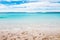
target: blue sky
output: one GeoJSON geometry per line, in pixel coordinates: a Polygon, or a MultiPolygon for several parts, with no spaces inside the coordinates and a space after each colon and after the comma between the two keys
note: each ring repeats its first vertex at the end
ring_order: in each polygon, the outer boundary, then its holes
{"type": "Polygon", "coordinates": [[[7,2],[12,1],[47,1],[56,2],[60,2],[60,0],[0,0],[1,1],[9,1],[7,2]]]}
{"type": "Polygon", "coordinates": [[[30,2],[43,2],[41,1],[45,2],[45,1],[53,3],[60,3],[60,0],[0,0],[0,4],[20,4],[30,2]],[[17,2],[14,2],[15,1],[17,2]]]}
{"type": "Polygon", "coordinates": [[[12,11],[17,11],[15,10],[20,11],[29,11],[27,10],[32,11],[47,10],[60,10],[60,2],[59,4],[60,0],[0,0],[0,12],[1,10],[4,11],[6,10],[9,11],[7,10],[12,11]]]}

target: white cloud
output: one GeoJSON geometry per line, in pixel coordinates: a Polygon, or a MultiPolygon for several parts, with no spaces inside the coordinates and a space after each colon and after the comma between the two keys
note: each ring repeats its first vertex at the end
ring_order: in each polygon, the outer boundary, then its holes
{"type": "Polygon", "coordinates": [[[0,9],[4,9],[8,7],[7,6],[0,4],[0,9]]]}
{"type": "Polygon", "coordinates": [[[60,9],[60,4],[58,3],[52,3],[45,1],[47,2],[38,2],[28,3],[17,5],[6,6],[2,5],[1,4],[0,9],[2,9],[2,11],[21,11],[19,12],[26,11],[24,12],[31,11],[29,12],[35,11],[39,11],[43,10],[41,11],[50,10],[50,11],[53,10],[59,11],[60,9]],[[4,8],[5,8],[5,9],[4,10],[4,8]]]}

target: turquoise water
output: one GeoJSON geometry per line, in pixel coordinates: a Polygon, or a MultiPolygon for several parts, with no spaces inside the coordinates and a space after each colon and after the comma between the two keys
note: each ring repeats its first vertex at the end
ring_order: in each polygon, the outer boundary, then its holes
{"type": "MultiPolygon", "coordinates": [[[[22,12],[0,12],[0,29],[11,29],[16,28],[25,29],[29,29],[30,27],[33,28],[38,28],[42,27],[44,30],[46,26],[46,28],[47,28],[55,29],[53,28],[60,29],[60,12],[39,12],[31,13],[33,12],[28,13],[22,12]]],[[[51,29],[49,29],[49,30],[50,30],[51,29]]]]}
{"type": "Polygon", "coordinates": [[[58,21],[59,23],[60,19],[60,12],[44,12],[46,13],[42,12],[31,13],[33,12],[30,13],[22,12],[1,12],[0,15],[0,20],[9,20],[13,21],[17,20],[23,22],[44,22],[48,21],[46,22],[50,21],[54,22],[53,21],[57,22],[58,21]]]}
{"type": "Polygon", "coordinates": [[[3,12],[1,13],[0,14],[0,19],[12,19],[13,17],[13,19],[17,18],[21,19],[22,18],[28,18],[26,17],[31,18],[29,17],[34,18],[34,17],[37,18],[35,17],[40,18],[59,18],[60,20],[60,13],[58,12],[54,13],[56,12],[48,12],[44,13],[40,12],[35,13],[31,13],[19,12],[13,13],[15,12],[6,12],[8,13],[4,12],[6,13],[3,12]]]}

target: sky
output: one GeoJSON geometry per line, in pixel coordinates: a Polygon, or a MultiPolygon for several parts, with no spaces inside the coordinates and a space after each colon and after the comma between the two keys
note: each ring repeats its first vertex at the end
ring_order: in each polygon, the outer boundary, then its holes
{"type": "Polygon", "coordinates": [[[0,0],[1,1],[48,1],[55,2],[59,2],[60,0],[0,0]]]}
{"type": "Polygon", "coordinates": [[[0,11],[3,10],[1,11],[6,11],[4,10],[9,11],[7,10],[12,11],[16,11],[17,10],[18,11],[27,11],[27,10],[31,11],[35,11],[44,10],[42,11],[47,10],[60,10],[60,0],[0,0],[0,11]],[[15,10],[15,9],[16,9],[16,10],[15,10]]]}

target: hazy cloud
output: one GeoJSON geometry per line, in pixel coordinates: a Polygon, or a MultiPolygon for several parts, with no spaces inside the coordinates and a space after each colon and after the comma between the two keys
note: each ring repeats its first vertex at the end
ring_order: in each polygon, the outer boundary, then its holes
{"type": "MultiPolygon", "coordinates": [[[[0,4],[0,10],[3,11],[5,10],[5,11],[16,11],[17,10],[18,11],[60,10],[60,3],[50,3],[55,1],[57,2],[60,1],[60,0],[26,0],[26,1],[40,1],[40,2],[30,2],[30,3],[25,3],[25,4],[9,5],[9,6],[6,6],[6,5],[0,4]]],[[[11,0],[7,0],[7,1],[11,1],[11,0]]],[[[19,1],[19,0],[15,0],[15,1],[19,1]]],[[[13,1],[14,1],[14,0],[13,1]]],[[[23,1],[23,0],[22,1],[23,1]]]]}

